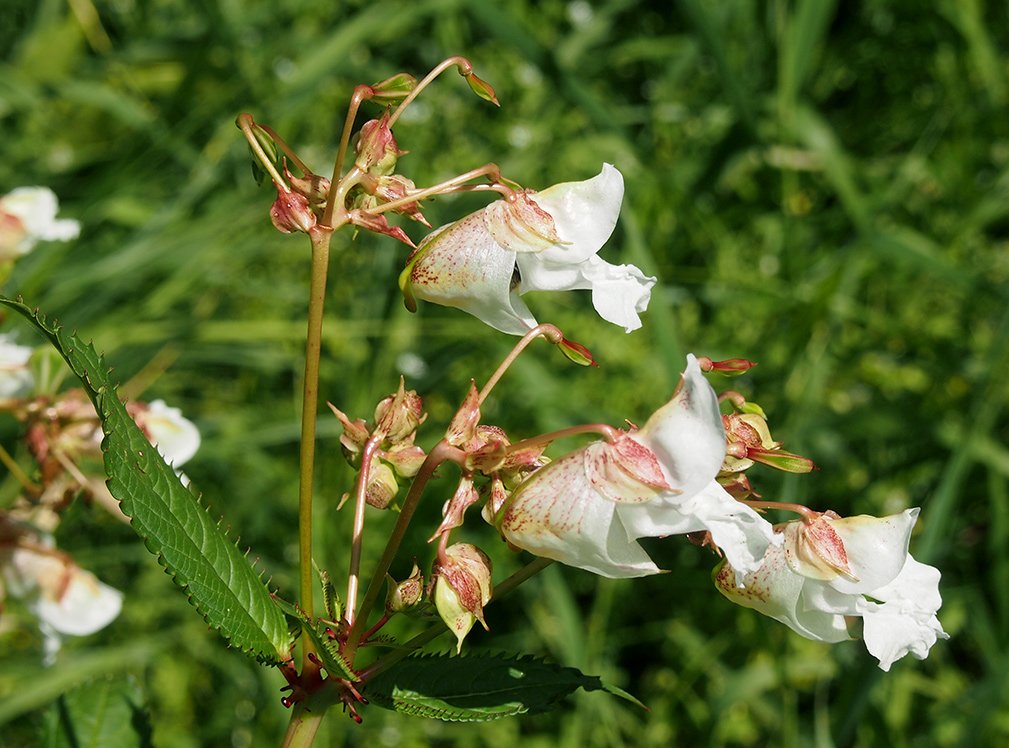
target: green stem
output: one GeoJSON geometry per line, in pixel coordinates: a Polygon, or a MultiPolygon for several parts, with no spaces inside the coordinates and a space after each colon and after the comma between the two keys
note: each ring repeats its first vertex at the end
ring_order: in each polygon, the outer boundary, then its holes
{"type": "Polygon", "coordinates": [[[526,439],[515,443],[506,448],[506,453],[511,454],[526,449],[542,445],[547,445],[558,439],[588,433],[603,435],[607,442],[613,443],[620,434],[620,430],[606,424],[587,424],[583,425],[570,427],[553,432],[526,439]]]}
{"type": "Polygon", "coordinates": [[[367,441],[362,451],[362,462],[356,486],[349,573],[346,600],[346,619],[349,624],[353,625],[355,621],[355,610],[357,602],[363,541],[364,518],[367,501],[367,488],[370,477],[372,461],[382,439],[373,435],[367,441]]]}
{"type": "Polygon", "coordinates": [[[0,446],[0,461],[7,467],[9,471],[22,486],[27,491],[31,494],[36,496],[42,493],[42,487],[34,483],[12,456],[8,453],[6,449],[0,446]]]}
{"type": "Polygon", "coordinates": [[[293,707],[292,715],[281,748],[306,748],[312,746],[327,709],[309,710],[304,704],[298,704],[293,707]]]}
{"type": "Polygon", "coordinates": [[[347,112],[331,180],[331,189],[325,207],[322,220],[324,225],[331,225],[338,201],[343,209],[343,200],[337,196],[338,186],[342,178],[342,172],[346,155],[357,114],[362,103],[373,96],[374,92],[368,85],[358,85],[355,89],[347,112]]]}
{"type": "Polygon", "coordinates": [[[461,75],[466,76],[472,72],[472,65],[466,58],[459,56],[454,56],[444,60],[440,63],[420,81],[410,93],[400,104],[391,116],[388,124],[391,128],[406,109],[428,85],[432,83],[439,75],[447,69],[454,66],[458,68],[461,75]]]}
{"type": "MultiPolygon", "coordinates": [[[[305,359],[299,477],[299,561],[300,603],[302,608],[309,616],[313,614],[312,516],[313,485],[321,344],[323,314],[331,237],[332,231],[318,226],[310,234],[312,245],[312,259],[305,359]]],[[[305,659],[312,650],[307,634],[302,639],[305,659]]]]}
{"type": "Polygon", "coordinates": [[[483,404],[487,397],[513,362],[530,343],[541,335],[553,344],[560,344],[563,339],[563,334],[556,326],[548,324],[541,324],[532,329],[521,338],[487,382],[479,393],[479,404],[483,404]]]}
{"type": "Polygon", "coordinates": [[[443,462],[453,457],[458,450],[442,440],[431,450],[414,479],[382,556],[372,577],[348,635],[348,639],[343,651],[344,657],[352,664],[354,655],[367,625],[369,613],[380,595],[385,579],[426,486],[438,466],[443,462]]]}
{"type": "Polygon", "coordinates": [[[515,191],[500,183],[501,175],[499,167],[493,163],[489,163],[483,166],[464,173],[436,185],[421,189],[412,191],[404,197],[384,203],[368,210],[370,214],[376,215],[414,203],[433,196],[445,194],[458,188],[467,182],[485,176],[491,183],[487,185],[475,185],[490,190],[495,190],[506,196],[513,194],[515,191]]]}

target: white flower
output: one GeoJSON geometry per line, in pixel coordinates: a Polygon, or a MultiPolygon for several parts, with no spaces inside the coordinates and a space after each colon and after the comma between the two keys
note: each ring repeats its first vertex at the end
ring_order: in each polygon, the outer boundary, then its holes
{"type": "Polygon", "coordinates": [[[571,453],[536,471],[517,487],[495,516],[495,523],[509,542],[532,553],[610,577],[644,576],[660,571],[637,541],[643,537],[659,537],[707,530],[714,541],[739,570],[756,570],[768,544],[775,541],[772,526],[749,507],[735,500],[714,481],[725,454],[725,438],[715,393],[704,378],[695,357],[689,356],[682,384],[671,400],[651,417],[642,429],[622,433],[612,442],[599,441],[571,453]]]}
{"type": "Polygon", "coordinates": [[[44,187],[20,187],[0,198],[0,258],[10,258],[26,254],[32,250],[38,241],[70,241],[79,235],[80,225],[77,221],[69,219],[57,219],[58,201],[51,189],[44,187]]]}
{"type": "Polygon", "coordinates": [[[201,439],[197,426],[183,416],[180,409],[168,406],[163,400],[155,400],[148,404],[147,408],[138,410],[135,415],[136,421],[147,434],[160,453],[169,463],[178,468],[194,456],[200,445],[201,439]]]}
{"type": "Polygon", "coordinates": [[[119,615],[122,605],[122,593],[98,580],[93,574],[79,567],[68,557],[54,550],[52,536],[45,535],[38,539],[35,547],[17,546],[0,557],[0,566],[10,593],[25,600],[26,606],[38,618],[40,628],[46,636],[46,651],[49,658],[58,650],[60,636],[84,636],[94,633],[108,625],[119,615]]]}
{"type": "Polygon", "coordinates": [[[728,599],[777,619],[807,638],[833,643],[849,639],[845,616],[862,617],[865,646],[879,661],[880,668],[887,672],[894,661],[910,653],[923,660],[938,638],[948,638],[936,616],[941,604],[938,569],[915,561],[908,553],[909,536],[920,510],[915,508],[882,519],[865,515],[842,519],[829,512],[809,522],[800,520],[787,523],[779,530],[784,542],[779,546],[769,546],[759,569],[744,576],[742,587],[737,586],[728,562],[716,574],[715,584],[728,599]]]}
{"type": "Polygon", "coordinates": [[[623,178],[615,167],[605,163],[599,175],[586,181],[559,184],[540,192],[526,191],[516,193],[512,199],[498,201],[457,222],[440,227],[422,241],[401,276],[400,283],[412,309],[413,297],[466,311],[499,331],[522,335],[538,324],[520,296],[528,292],[591,289],[594,308],[603,318],[630,331],[642,326],[638,314],[646,310],[655,277],[646,277],[635,265],[612,265],[596,256],[615,228],[623,193],[623,178]]]}
{"type": "Polygon", "coordinates": [[[17,345],[13,340],[12,336],[5,334],[0,334],[0,401],[20,398],[30,394],[34,386],[34,379],[28,363],[33,351],[30,347],[17,345]]]}

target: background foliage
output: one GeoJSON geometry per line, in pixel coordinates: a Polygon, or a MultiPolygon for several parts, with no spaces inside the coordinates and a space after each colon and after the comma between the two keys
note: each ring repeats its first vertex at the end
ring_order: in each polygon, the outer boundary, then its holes
{"type": "MultiPolygon", "coordinates": [[[[531,299],[535,311],[593,349],[603,367],[577,371],[545,346],[523,359],[501,385],[487,413],[514,434],[528,435],[588,420],[642,420],[669,394],[686,351],[761,362],[738,386],[764,406],[786,447],[813,457],[822,470],[793,480],[766,474],[762,493],[848,514],[924,507],[912,553],[944,570],[942,621],[953,637],[923,662],[902,662],[883,676],[858,642],[831,647],[812,643],[717,596],[707,575],[715,560],[682,542],[662,543],[655,554],[677,573],[629,584],[553,567],[515,597],[523,605],[490,610],[493,640],[475,633],[466,646],[532,651],[627,687],[652,708],[648,714],[599,694],[580,694],[567,712],[477,726],[442,725],[370,709],[361,728],[333,713],[324,729],[332,744],[477,746],[521,737],[525,745],[951,745],[1009,739],[1009,465],[1006,370],[1009,365],[1009,20],[1005,4],[965,1],[703,3],[418,0],[233,2],[7,0],[0,44],[0,192],[23,184],[49,184],[84,229],[77,243],[42,246],[20,264],[5,288],[94,339],[123,381],[148,384],[144,397],[163,397],[199,423],[205,444],[186,471],[283,590],[295,590],[297,402],[308,265],[308,241],[276,234],[266,217],[272,194],[255,186],[233,117],[245,109],[280,132],[321,172],[328,171],[350,89],[404,69],[420,75],[448,54],[465,53],[500,95],[502,110],[482,104],[452,75],[440,82],[397,127],[404,173],[424,185],[493,160],[511,177],[532,188],[590,176],[608,160],[628,179],[620,226],[605,255],[661,277],[642,331],[628,336],[594,317],[583,293],[531,299]]],[[[66,653],[60,667],[42,671],[28,629],[0,640],[0,712],[6,741],[30,744],[53,697],[97,674],[133,672],[151,710],[154,740],[170,746],[276,744],[287,717],[277,698],[281,679],[223,648],[128,529],[80,506],[64,521],[60,542],[100,577],[128,593],[123,614],[108,630],[66,653]]],[[[484,378],[512,342],[458,312],[426,306],[414,317],[403,310],[394,281],[406,253],[392,241],[363,235],[334,252],[321,392],[351,415],[366,417],[403,371],[426,398],[432,442],[473,376],[484,378]]],[[[349,514],[334,512],[351,476],[339,457],[335,421],[323,421],[318,511],[318,562],[336,572],[346,567],[349,514]]],[[[431,205],[434,225],[481,207],[479,195],[431,205]]],[[[470,537],[492,551],[502,575],[519,564],[483,530],[470,537]]],[[[427,561],[424,527],[417,527],[415,552],[427,561]]],[[[9,478],[0,485],[0,502],[15,494],[9,478]]],[[[372,529],[379,537],[390,518],[375,515],[372,529]]]]}

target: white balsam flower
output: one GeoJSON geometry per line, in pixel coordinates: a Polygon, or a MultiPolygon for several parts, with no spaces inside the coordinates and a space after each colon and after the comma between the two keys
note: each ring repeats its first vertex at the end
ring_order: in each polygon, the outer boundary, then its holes
{"type": "Polygon", "coordinates": [[[612,265],[596,256],[615,228],[623,195],[623,177],[614,166],[605,163],[601,172],[589,180],[559,184],[539,192],[522,191],[455,222],[438,228],[420,243],[399,280],[411,309],[415,298],[464,310],[504,333],[523,335],[538,324],[521,297],[531,291],[591,290],[593,305],[600,316],[630,332],[642,326],[638,315],[646,310],[655,278],[646,276],[634,265],[612,265]]]}

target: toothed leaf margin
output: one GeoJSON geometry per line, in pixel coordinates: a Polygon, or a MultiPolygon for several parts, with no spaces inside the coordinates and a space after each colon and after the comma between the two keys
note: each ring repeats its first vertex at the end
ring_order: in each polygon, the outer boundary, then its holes
{"type": "Polygon", "coordinates": [[[576,669],[548,663],[530,656],[482,655],[455,656],[448,653],[408,657],[369,681],[365,688],[365,694],[373,704],[409,715],[452,722],[483,722],[526,713],[540,713],[558,708],[562,699],[580,688],[590,691],[603,690],[640,704],[636,700],[605,684],[596,676],[585,675],[576,669]]]}
{"type": "Polygon", "coordinates": [[[285,619],[253,565],[208,513],[151,444],[127,412],[109,377],[109,370],[92,345],[64,332],[57,324],[49,324],[39,312],[19,301],[0,296],[0,302],[24,316],[47,338],[81,380],[102,421],[105,437],[102,443],[109,488],[136,531],[206,621],[234,647],[263,663],[278,664],[285,659],[292,642],[285,619]]]}

